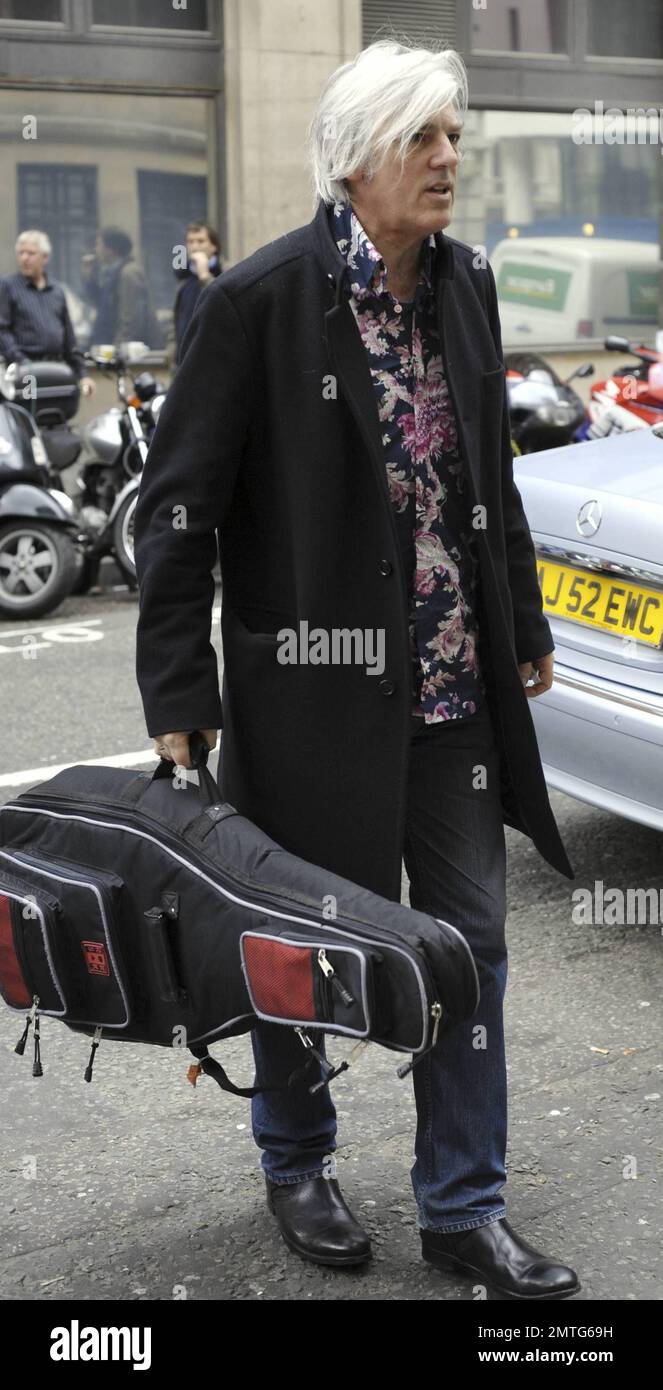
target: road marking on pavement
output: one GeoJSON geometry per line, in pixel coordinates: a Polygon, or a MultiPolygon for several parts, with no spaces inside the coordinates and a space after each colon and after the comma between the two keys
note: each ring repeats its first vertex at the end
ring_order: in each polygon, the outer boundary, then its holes
{"type": "Polygon", "coordinates": [[[102,618],[64,623],[51,623],[25,628],[13,628],[0,631],[0,655],[20,653],[25,656],[37,649],[57,644],[70,644],[101,640],[106,634],[100,630],[92,630],[100,627],[102,618]],[[37,638],[44,639],[37,642],[37,638]]]}
{"type": "Polygon", "coordinates": [[[74,766],[128,767],[143,764],[151,764],[156,767],[156,755],[148,748],[133,752],[123,753],[62,764],[50,764],[0,775],[0,787],[36,783],[74,766]]]}

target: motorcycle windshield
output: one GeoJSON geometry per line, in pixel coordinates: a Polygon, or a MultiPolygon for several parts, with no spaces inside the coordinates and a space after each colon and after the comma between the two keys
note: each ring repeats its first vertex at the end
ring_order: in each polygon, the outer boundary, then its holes
{"type": "Polygon", "coordinates": [[[32,448],[32,433],[28,422],[19,411],[14,410],[10,405],[3,403],[0,407],[0,480],[15,479],[19,476],[26,476],[34,479],[40,476],[40,470],[34,458],[32,448]]]}

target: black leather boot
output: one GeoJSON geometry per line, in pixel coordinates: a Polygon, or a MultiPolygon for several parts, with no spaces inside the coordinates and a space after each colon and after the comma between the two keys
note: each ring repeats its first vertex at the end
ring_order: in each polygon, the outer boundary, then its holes
{"type": "Polygon", "coordinates": [[[450,1234],[420,1228],[423,1258],[437,1267],[449,1273],[471,1278],[478,1283],[484,1283],[505,1298],[551,1300],[562,1299],[580,1292],[581,1285],[574,1270],[538,1252],[513,1231],[506,1217],[474,1229],[450,1234]]]}
{"type": "Polygon", "coordinates": [[[324,1265],[354,1265],[364,1261],[371,1256],[370,1238],[355,1219],[344,1201],[337,1180],[320,1176],[294,1183],[282,1184],[271,1183],[265,1174],[268,1208],[276,1216],[283,1238],[290,1249],[303,1257],[324,1265]]]}

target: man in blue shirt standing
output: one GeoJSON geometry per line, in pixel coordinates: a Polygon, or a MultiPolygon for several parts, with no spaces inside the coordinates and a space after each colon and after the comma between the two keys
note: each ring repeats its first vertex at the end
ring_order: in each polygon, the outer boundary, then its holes
{"type": "Polygon", "coordinates": [[[63,287],[48,276],[46,268],[52,250],[50,241],[46,234],[37,230],[27,230],[20,234],[16,243],[16,254],[19,267],[18,273],[0,278],[0,352],[7,362],[20,364],[33,360],[52,358],[65,360],[78,378],[84,395],[90,395],[95,389],[93,380],[86,375],[84,354],[78,349],[63,287]]]}

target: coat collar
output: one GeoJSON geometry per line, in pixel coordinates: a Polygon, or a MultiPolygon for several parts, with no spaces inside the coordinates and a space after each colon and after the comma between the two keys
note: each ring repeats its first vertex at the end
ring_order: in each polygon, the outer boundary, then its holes
{"type": "MultiPolygon", "coordinates": [[[[387,270],[384,260],[349,203],[337,203],[327,209],[332,234],[341,253],[346,258],[351,276],[352,292],[356,301],[360,301],[370,294],[381,294],[387,287],[387,270]]],[[[432,233],[422,248],[419,265],[426,284],[431,285],[434,272],[431,255],[436,251],[435,237],[432,233]]]]}
{"type": "MultiPolygon", "coordinates": [[[[329,223],[328,206],[323,200],[319,200],[316,212],[310,226],[313,235],[315,254],[328,280],[333,284],[335,291],[335,305],[339,304],[342,298],[348,299],[351,294],[351,279],[346,259],[338,249],[329,223]]],[[[435,233],[436,252],[435,261],[437,280],[453,278],[454,268],[453,249],[448,239],[441,231],[435,233]]]]}

